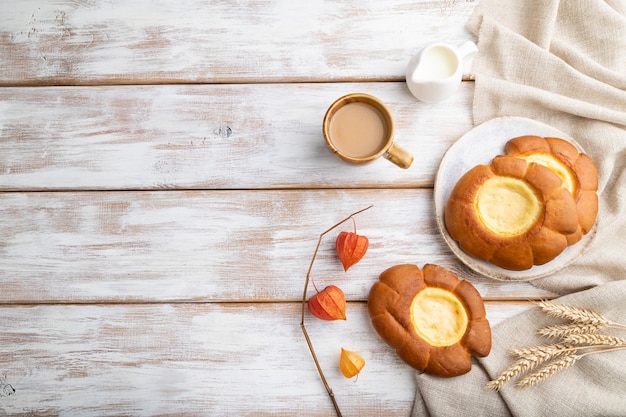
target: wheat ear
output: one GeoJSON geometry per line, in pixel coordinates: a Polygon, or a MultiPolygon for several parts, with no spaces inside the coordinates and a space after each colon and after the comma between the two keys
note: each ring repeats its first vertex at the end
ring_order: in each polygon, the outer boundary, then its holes
{"type": "Polygon", "coordinates": [[[551,362],[537,371],[519,380],[516,385],[520,387],[531,387],[543,381],[550,376],[573,365],[581,356],[569,354],[551,362]]]}
{"type": "Polygon", "coordinates": [[[585,356],[592,354],[626,349],[626,339],[617,336],[597,334],[601,330],[607,327],[626,330],[626,325],[614,322],[592,311],[542,300],[538,305],[542,311],[551,316],[571,320],[569,324],[552,325],[538,330],[541,335],[560,339],[560,343],[516,349],[512,349],[509,353],[517,358],[515,362],[501,373],[497,378],[487,383],[486,388],[494,390],[499,390],[509,381],[543,364],[539,369],[518,380],[516,385],[522,387],[528,387],[538,384],[550,376],[573,365],[576,361],[585,356]],[[578,352],[586,350],[583,354],[578,352]]]}
{"type": "Polygon", "coordinates": [[[566,337],[573,334],[594,334],[606,327],[605,325],[595,324],[571,324],[553,325],[545,327],[539,330],[538,333],[543,336],[551,338],[561,338],[566,337]]]}
{"type": "Polygon", "coordinates": [[[620,337],[609,335],[587,334],[572,334],[565,337],[564,341],[568,343],[577,344],[584,344],[596,346],[626,346],[626,339],[620,337]]]}
{"type": "Polygon", "coordinates": [[[579,308],[563,304],[559,304],[548,301],[543,301],[538,304],[541,309],[549,315],[570,320],[576,323],[582,324],[605,325],[615,324],[602,316],[592,311],[579,308]]]}
{"type": "Polygon", "coordinates": [[[528,370],[530,365],[530,361],[525,358],[519,358],[505,370],[495,379],[490,381],[486,385],[486,389],[498,391],[507,383],[512,379],[515,378],[528,370]]]}
{"type": "Polygon", "coordinates": [[[552,344],[554,345],[538,346],[522,349],[513,349],[510,353],[518,358],[515,362],[506,369],[495,379],[489,382],[486,386],[487,389],[498,390],[512,379],[526,372],[551,359],[571,350],[568,345],[552,344]]]}
{"type": "Polygon", "coordinates": [[[509,350],[509,354],[515,356],[519,357],[523,357],[532,355],[545,356],[553,356],[558,355],[565,349],[571,348],[570,346],[565,344],[555,343],[556,344],[544,345],[540,345],[523,348],[517,348],[509,350]]]}
{"type": "Polygon", "coordinates": [[[626,325],[609,320],[602,315],[589,310],[575,307],[563,304],[559,304],[548,301],[543,301],[538,303],[540,308],[549,315],[570,320],[577,324],[582,324],[586,325],[599,326],[600,328],[609,327],[626,330],[626,325]]]}

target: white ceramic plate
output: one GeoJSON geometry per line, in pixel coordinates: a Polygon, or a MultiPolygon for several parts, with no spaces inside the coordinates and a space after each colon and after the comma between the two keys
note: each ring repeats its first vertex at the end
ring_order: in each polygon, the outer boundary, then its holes
{"type": "Polygon", "coordinates": [[[517,117],[503,117],[490,120],[470,130],[451,146],[442,159],[436,177],[434,191],[434,199],[437,223],[440,231],[448,245],[457,257],[470,268],[479,273],[495,279],[513,281],[526,281],[547,276],[563,268],[580,256],[589,245],[595,234],[595,227],[578,242],[564,250],[558,257],[544,265],[536,266],[524,271],[511,271],[477,259],[464,252],[449,234],[444,224],[444,213],[445,205],[452,190],[461,176],[478,164],[489,164],[495,156],[503,154],[506,142],[512,138],[525,135],[535,135],[545,137],[557,137],[568,141],[578,148],[580,152],[585,152],[577,142],[566,134],[548,125],[529,119],[517,117]]]}

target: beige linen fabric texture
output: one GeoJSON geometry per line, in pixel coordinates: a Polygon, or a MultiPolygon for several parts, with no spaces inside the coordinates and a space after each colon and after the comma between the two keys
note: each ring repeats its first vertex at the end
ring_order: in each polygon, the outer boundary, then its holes
{"type": "MultiPolygon", "coordinates": [[[[522,116],[541,121],[557,128],[575,138],[595,162],[598,169],[600,205],[595,239],[584,254],[571,265],[549,277],[536,280],[533,284],[561,295],[556,301],[594,310],[613,320],[626,324],[626,0],[483,0],[468,22],[468,29],[477,36],[479,51],[471,68],[475,78],[475,94],[473,112],[475,126],[499,116],[522,116]]],[[[549,341],[536,335],[539,328],[559,322],[534,308],[493,327],[493,350],[488,357],[477,360],[470,373],[450,380],[417,374],[417,391],[412,416],[626,416],[626,350],[587,356],[568,369],[554,375],[539,386],[519,389],[509,382],[500,392],[487,391],[483,386],[510,364],[512,358],[506,353],[512,348],[544,344],[549,341]]],[[[626,337],[622,330],[607,333],[626,337]]]]}

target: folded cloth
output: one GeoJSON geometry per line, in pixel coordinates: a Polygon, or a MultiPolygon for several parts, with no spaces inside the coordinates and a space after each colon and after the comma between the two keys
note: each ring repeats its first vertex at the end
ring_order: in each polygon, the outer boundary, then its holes
{"type": "MultiPolygon", "coordinates": [[[[551,125],[573,137],[594,161],[598,169],[600,202],[596,235],[586,252],[568,267],[548,277],[532,281],[534,285],[562,295],[554,301],[592,310],[612,320],[626,324],[626,261],[623,244],[626,233],[626,2],[622,0],[482,0],[466,26],[477,37],[479,50],[472,67],[475,83],[473,114],[475,125],[499,116],[522,116],[551,125]]],[[[488,357],[478,359],[469,373],[458,378],[442,379],[423,374],[417,375],[417,390],[412,416],[574,416],[626,416],[626,351],[622,350],[585,356],[568,369],[555,374],[536,387],[520,388],[509,382],[498,392],[485,389],[485,384],[510,365],[514,359],[507,353],[510,349],[550,343],[537,333],[538,329],[555,323],[555,318],[547,316],[537,308],[532,308],[493,327],[493,349],[488,357]]],[[[624,337],[626,332],[617,329],[613,335],[624,337]]]]}
{"type": "Polygon", "coordinates": [[[593,159],[599,171],[599,190],[600,202],[596,236],[588,251],[572,266],[545,279],[537,280],[532,283],[561,295],[615,280],[626,279],[626,260],[620,243],[626,234],[626,128],[626,3],[622,0],[542,0],[508,1],[484,0],[468,22],[468,29],[478,36],[479,51],[474,60],[475,94],[473,109],[474,124],[478,124],[498,116],[522,116],[541,121],[557,128],[573,137],[593,159]]]}
{"type": "MultiPolygon", "coordinates": [[[[510,349],[549,344],[552,342],[537,334],[537,329],[561,322],[536,308],[533,308],[494,327],[492,351],[489,356],[474,363],[471,372],[456,378],[441,378],[422,374],[417,376],[417,393],[412,413],[413,417],[434,416],[548,416],[553,417],[594,416],[605,417],[626,415],[626,350],[592,354],[580,359],[572,366],[554,374],[538,385],[522,388],[516,387],[513,380],[497,392],[484,388],[488,381],[494,379],[513,362],[514,358],[507,353],[510,349]]],[[[560,298],[557,302],[599,312],[608,319],[626,324],[626,310],[623,305],[626,298],[626,280],[605,284],[560,298]]],[[[626,332],[603,330],[603,334],[623,336],[626,332]]]]}

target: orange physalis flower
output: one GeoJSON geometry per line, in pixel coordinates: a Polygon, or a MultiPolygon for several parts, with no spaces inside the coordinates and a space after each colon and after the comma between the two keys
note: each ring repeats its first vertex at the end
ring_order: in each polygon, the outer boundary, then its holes
{"type": "Polygon", "coordinates": [[[307,301],[308,309],[313,315],[323,320],[346,320],[346,302],[344,293],[338,286],[330,285],[320,292],[318,292],[307,301]]]}
{"type": "Polygon", "coordinates": [[[369,242],[367,237],[356,234],[356,223],[354,227],[354,232],[348,232],[344,231],[339,234],[336,241],[336,248],[337,254],[342,263],[345,271],[362,259],[368,248],[369,242]]]}

